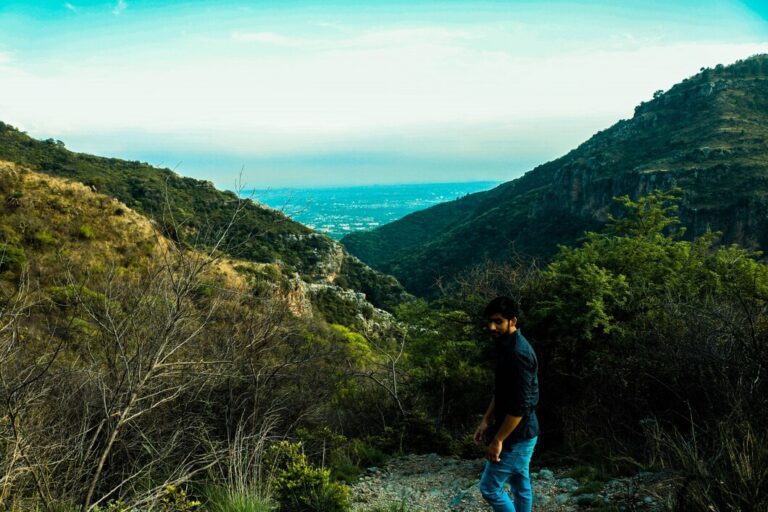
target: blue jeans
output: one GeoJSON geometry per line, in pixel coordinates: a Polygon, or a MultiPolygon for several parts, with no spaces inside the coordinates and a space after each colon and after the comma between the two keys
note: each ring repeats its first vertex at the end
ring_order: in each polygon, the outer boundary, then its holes
{"type": "Polygon", "coordinates": [[[480,490],[484,498],[491,506],[495,512],[532,512],[532,490],[529,472],[529,464],[537,441],[537,437],[513,444],[509,450],[503,450],[500,456],[500,462],[496,463],[487,462],[480,483],[480,490]],[[505,490],[504,485],[508,480],[514,497],[514,503],[505,490]]]}

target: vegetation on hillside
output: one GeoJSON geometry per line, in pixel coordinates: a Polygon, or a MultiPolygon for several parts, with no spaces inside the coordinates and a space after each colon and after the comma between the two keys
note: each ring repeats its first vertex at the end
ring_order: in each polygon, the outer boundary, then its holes
{"type": "Polygon", "coordinates": [[[759,55],[730,65],[707,69],[638,106],[634,116],[600,132],[563,157],[537,167],[520,178],[493,189],[418,212],[370,232],[349,234],[341,242],[365,263],[394,276],[416,295],[437,295],[439,279],[450,279],[463,271],[486,260],[503,261],[516,254],[545,259],[555,256],[557,244],[574,245],[586,230],[598,230],[617,209],[611,198],[625,194],[635,199],[657,188],[679,187],[684,191],[679,214],[689,240],[711,229],[723,232],[723,241],[753,248],[768,248],[768,158],[768,55],[759,55]]]}
{"type": "MultiPolygon", "coordinates": [[[[542,455],[554,450],[566,460],[587,460],[608,474],[636,468],[669,469],[677,479],[675,511],[768,509],[768,390],[763,377],[768,363],[768,267],[757,252],[728,243],[726,235],[686,228],[691,205],[714,197],[682,191],[626,195],[601,210],[603,229],[579,234],[581,242],[556,249],[547,263],[511,259],[484,242],[505,239],[498,229],[504,218],[545,245],[555,240],[572,240],[577,210],[547,210],[558,194],[546,186],[555,174],[586,208],[589,197],[573,183],[622,184],[611,168],[633,160],[606,160],[604,177],[599,163],[547,164],[522,179],[461,204],[478,222],[457,225],[455,255],[439,253],[437,241],[426,244],[433,264],[457,271],[441,283],[437,300],[399,301],[397,282],[379,279],[353,258],[344,258],[337,284],[381,294],[398,317],[373,333],[362,329],[375,310],[361,307],[354,294],[318,287],[313,317],[296,313],[305,289],[292,287],[285,272],[302,271],[309,282],[322,273],[325,240],[266,210],[156,169],[123,162],[71,154],[55,141],[37,142],[3,124],[0,148],[25,165],[0,163],[0,504],[11,509],[122,511],[148,507],[177,512],[207,508],[267,510],[346,511],[349,505],[346,486],[367,465],[380,465],[390,453],[425,452],[482,455],[469,436],[491,396],[493,352],[478,314],[490,298],[504,293],[523,304],[520,326],[540,356],[542,455]],[[86,185],[36,172],[46,166],[77,178],[102,176],[105,182],[86,185]],[[533,209],[551,224],[514,224],[533,209]],[[467,255],[471,246],[477,258],[453,267],[449,257],[467,255]],[[275,221],[297,231],[271,231],[275,221]],[[516,202],[500,201],[512,189],[516,202]]],[[[639,140],[640,125],[689,101],[703,108],[691,115],[689,105],[659,124],[686,126],[693,120],[725,112],[737,101],[751,102],[759,126],[765,100],[742,92],[765,85],[754,74],[766,72],[761,57],[729,68],[702,72],[714,81],[692,80],[640,107],[635,119],[591,139],[604,154],[639,140]]],[[[732,184],[760,197],[760,126],[749,136],[735,134],[743,160],[730,160],[727,169],[753,176],[732,184]]],[[[669,161],[701,154],[701,161],[686,170],[637,170],[633,176],[675,176],[676,183],[709,169],[700,182],[728,184],[708,163],[730,153],[684,149],[670,145],[669,161]]],[[[399,266],[421,261],[404,257],[399,266]]]]}
{"type": "Polygon", "coordinates": [[[479,456],[469,437],[490,396],[493,355],[477,313],[496,294],[509,294],[523,303],[522,330],[534,344],[541,360],[543,456],[550,450],[599,465],[606,474],[637,468],[670,468],[678,477],[677,510],[761,510],[768,504],[767,391],[761,377],[768,362],[768,267],[747,250],[721,244],[712,232],[688,241],[677,217],[677,195],[657,192],[634,201],[624,196],[604,231],[588,233],[580,247],[563,247],[546,267],[528,263],[485,263],[445,284],[439,301],[406,301],[397,310],[399,321],[378,336],[292,314],[290,300],[271,266],[228,260],[205,243],[197,248],[164,237],[150,222],[118,202],[82,186],[6,165],[0,175],[2,253],[0,281],[0,470],[0,501],[12,508],[115,510],[151,506],[178,511],[204,506],[319,511],[349,509],[345,486],[367,465],[382,463],[388,453],[433,452],[479,456]]]}
{"type": "Polygon", "coordinates": [[[375,306],[391,309],[403,299],[403,289],[393,278],[373,271],[356,261],[350,261],[348,256],[333,240],[289,219],[280,212],[251,201],[244,202],[233,192],[216,190],[210,182],[183,177],[167,169],[156,168],[144,163],[70,152],[60,140],[39,141],[0,121],[0,158],[46,174],[78,181],[94,190],[112,197],[155,221],[168,236],[189,246],[199,246],[207,240],[216,238],[212,235],[226,230],[228,236],[219,249],[232,256],[260,263],[277,263],[287,277],[297,272],[307,281],[325,280],[334,271],[344,283],[368,295],[375,306]],[[230,224],[236,208],[238,223],[230,224]],[[328,261],[335,257],[340,261],[328,261]]]}
{"type": "Polygon", "coordinates": [[[420,385],[432,400],[425,404],[433,418],[455,435],[467,432],[472,419],[478,418],[488,386],[486,369],[490,356],[470,341],[482,335],[472,320],[490,298],[500,294],[512,295],[524,305],[520,326],[539,354],[542,389],[540,411],[544,447],[599,466],[608,474],[641,468],[674,470],[679,485],[674,510],[762,510],[768,507],[768,415],[768,390],[762,377],[768,363],[768,265],[756,260],[759,255],[735,246],[720,245],[714,232],[686,241],[676,215],[678,198],[673,194],[656,192],[634,201],[625,196],[618,201],[622,215],[612,218],[603,231],[588,233],[584,242],[575,248],[565,247],[542,269],[531,263],[487,263],[474,268],[444,288],[443,296],[430,306],[422,302],[423,312],[407,317],[422,328],[414,330],[411,348],[415,356],[425,350],[430,357],[413,360],[420,385]],[[471,400],[446,403],[445,396],[471,400]]]}
{"type": "Polygon", "coordinates": [[[4,162],[0,167],[0,504],[11,509],[127,510],[132,507],[153,507],[176,512],[195,510],[198,501],[264,503],[271,496],[283,510],[297,510],[285,493],[297,485],[318,495],[301,498],[306,510],[327,510],[333,502],[346,509],[345,487],[329,478],[329,470],[315,467],[327,457],[351,479],[364,459],[356,454],[377,451],[365,439],[385,433],[380,421],[363,421],[399,413],[381,382],[388,377],[389,352],[400,346],[400,338],[382,328],[376,337],[367,338],[343,326],[328,325],[319,317],[297,316],[280,274],[270,265],[230,259],[215,249],[228,234],[220,231],[196,247],[165,237],[159,226],[121,203],[83,185],[47,176],[4,162]],[[269,445],[303,436],[308,441],[303,454],[286,445],[292,463],[265,464],[269,445]],[[337,440],[332,445],[312,443],[325,430],[337,440]]]}

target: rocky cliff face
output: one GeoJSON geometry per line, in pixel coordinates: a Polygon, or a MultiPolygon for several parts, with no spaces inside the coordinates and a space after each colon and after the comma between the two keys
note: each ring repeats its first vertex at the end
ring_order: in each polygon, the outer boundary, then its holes
{"type": "Polygon", "coordinates": [[[768,56],[762,55],[729,66],[706,70],[637,106],[634,116],[598,133],[561,158],[539,166],[518,179],[491,190],[414,214],[370,233],[355,234],[342,240],[351,252],[378,269],[393,274],[414,293],[429,294],[436,279],[449,276],[487,259],[506,259],[514,252],[546,259],[555,252],[558,244],[573,244],[588,230],[599,229],[616,209],[613,197],[627,195],[634,199],[655,190],[682,189],[680,217],[689,237],[700,235],[709,229],[722,232],[724,243],[737,243],[750,248],[768,248],[768,56]]]}

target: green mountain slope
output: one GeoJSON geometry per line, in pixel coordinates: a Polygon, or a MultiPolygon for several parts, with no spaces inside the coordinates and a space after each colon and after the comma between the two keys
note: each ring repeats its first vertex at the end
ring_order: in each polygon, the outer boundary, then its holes
{"type": "Polygon", "coordinates": [[[680,187],[683,191],[681,219],[691,237],[710,229],[723,231],[723,240],[754,248],[768,247],[768,72],[768,55],[758,55],[731,65],[707,69],[638,106],[632,119],[621,121],[599,133],[564,156],[533,169],[520,178],[492,189],[416,213],[371,232],[350,234],[341,241],[354,254],[373,267],[396,276],[411,292],[429,294],[438,278],[451,276],[486,259],[499,260],[516,253],[542,258],[551,256],[560,244],[572,244],[588,229],[600,228],[614,208],[612,197],[625,194],[635,198],[656,188],[680,187]]]}
{"type": "Polygon", "coordinates": [[[228,244],[222,249],[232,256],[260,263],[278,263],[286,275],[297,273],[307,282],[332,284],[362,292],[376,306],[391,309],[402,300],[404,291],[396,280],[374,271],[349,254],[337,243],[328,237],[314,232],[277,211],[250,201],[242,202],[234,193],[216,190],[210,182],[180,176],[167,169],[156,168],[141,162],[99,157],[67,150],[62,142],[54,140],[39,141],[7,124],[0,123],[0,160],[12,162],[49,175],[76,180],[99,192],[113,197],[157,222],[170,237],[195,246],[204,246],[229,226],[236,208],[240,207],[236,222],[229,228],[228,244]]]}

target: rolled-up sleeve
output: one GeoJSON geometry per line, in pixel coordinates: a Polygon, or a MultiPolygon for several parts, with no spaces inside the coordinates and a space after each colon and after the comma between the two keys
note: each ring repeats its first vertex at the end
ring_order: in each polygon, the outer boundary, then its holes
{"type": "Polygon", "coordinates": [[[537,372],[538,366],[536,358],[534,354],[524,353],[517,352],[512,361],[515,367],[515,382],[507,404],[507,414],[518,417],[524,416],[532,411],[538,403],[538,383],[537,372]]]}

